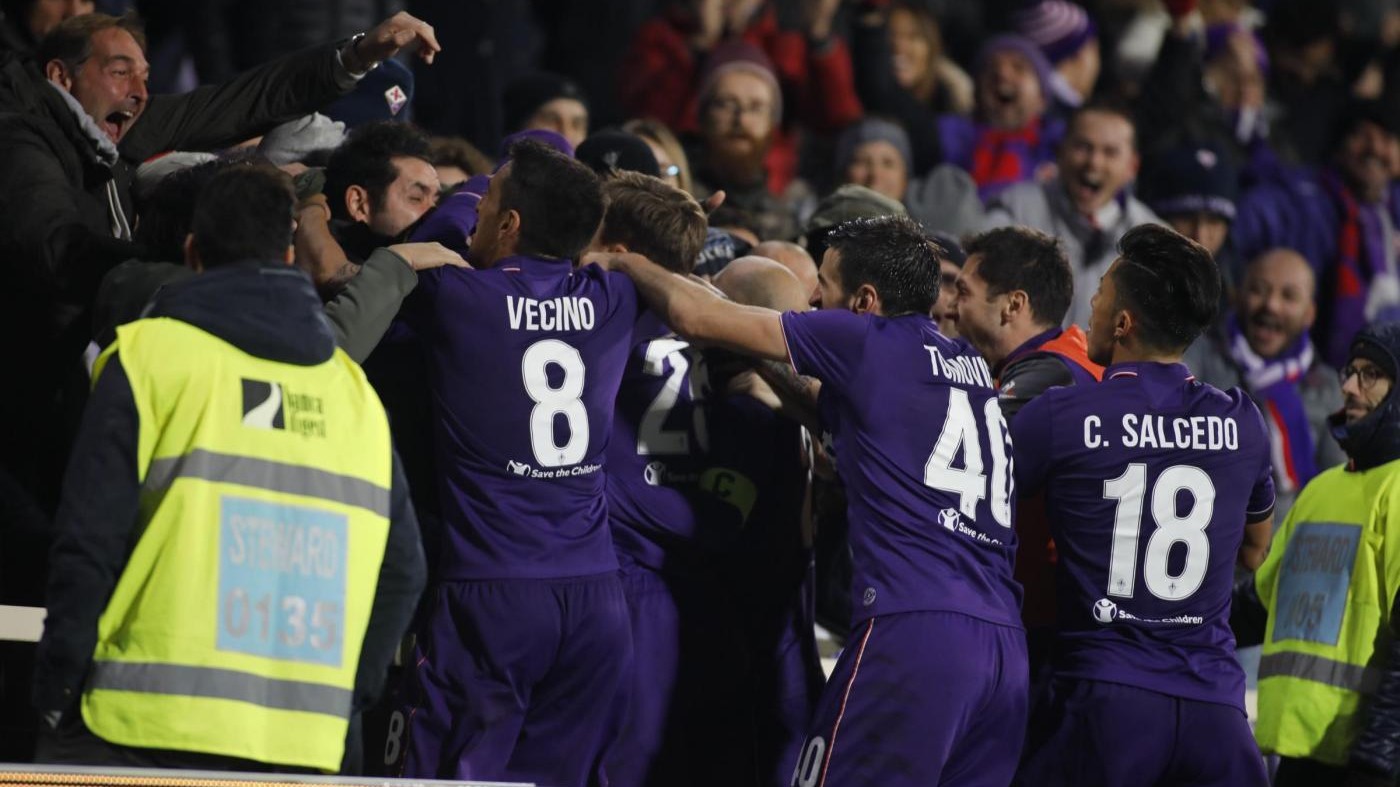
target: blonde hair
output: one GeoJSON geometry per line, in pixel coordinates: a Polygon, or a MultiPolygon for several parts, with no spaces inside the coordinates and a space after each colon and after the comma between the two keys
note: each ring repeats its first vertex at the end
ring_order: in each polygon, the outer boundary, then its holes
{"type": "Polygon", "coordinates": [[[687,157],[677,137],[664,123],[651,118],[632,119],[623,124],[623,130],[653,142],[664,150],[678,168],[677,182],[680,189],[688,193],[692,193],[692,179],[687,157]]]}

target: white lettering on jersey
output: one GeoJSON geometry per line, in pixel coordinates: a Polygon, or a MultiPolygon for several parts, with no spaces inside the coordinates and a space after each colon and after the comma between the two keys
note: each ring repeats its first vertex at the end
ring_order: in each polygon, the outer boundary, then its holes
{"type": "Polygon", "coordinates": [[[595,323],[595,311],[592,301],[586,298],[570,297],[553,298],[542,301],[536,299],[507,296],[507,306],[511,330],[544,331],[566,331],[593,330],[595,323]]]}
{"type": "Polygon", "coordinates": [[[1238,426],[1235,418],[1214,416],[1199,416],[1168,419],[1164,416],[1125,414],[1122,419],[1122,446],[1131,448],[1185,449],[1219,451],[1224,450],[1233,451],[1238,449],[1238,426]]]}
{"type": "Polygon", "coordinates": [[[934,377],[941,377],[952,383],[970,386],[992,388],[993,384],[991,373],[984,360],[980,357],[962,356],[945,359],[937,347],[925,345],[930,355],[931,370],[934,377]]]}

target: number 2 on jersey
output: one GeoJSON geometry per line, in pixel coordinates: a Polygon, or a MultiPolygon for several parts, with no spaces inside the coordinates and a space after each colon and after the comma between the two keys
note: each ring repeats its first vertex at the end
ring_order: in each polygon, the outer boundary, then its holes
{"type": "MultiPolygon", "coordinates": [[[[688,381],[690,401],[698,405],[702,399],[707,380],[705,363],[699,361],[692,367],[686,353],[690,343],[677,339],[658,339],[647,343],[643,364],[643,373],[660,378],[665,372],[665,363],[669,361],[670,371],[662,388],[648,407],[639,427],[637,441],[637,455],[670,455],[687,454],[690,450],[690,433],[684,429],[666,429],[665,424],[680,397],[682,383],[688,381]]],[[[693,432],[700,451],[707,451],[708,439],[704,410],[697,406],[692,409],[693,432]]]]}
{"type": "MultiPolygon", "coordinates": [[[[975,521],[978,503],[987,497],[987,484],[977,422],[967,391],[952,387],[949,391],[948,410],[942,430],[924,469],[924,485],[935,489],[958,495],[961,514],[975,521]],[[961,447],[963,454],[963,468],[956,468],[951,465],[961,447]]],[[[988,432],[992,463],[991,498],[990,508],[994,519],[1003,527],[1011,527],[1011,502],[1013,479],[1006,425],[997,398],[987,399],[983,412],[988,432]]]]}
{"type": "MultiPolygon", "coordinates": [[[[1213,516],[1216,491],[1209,475],[1200,468],[1188,465],[1175,465],[1161,472],[1151,490],[1151,516],[1155,526],[1144,555],[1143,574],[1147,589],[1157,598],[1174,601],[1187,598],[1201,586],[1209,561],[1210,543],[1205,531],[1213,516]],[[1168,562],[1172,549],[1178,542],[1186,545],[1183,568],[1177,576],[1170,576],[1168,562]],[[1184,515],[1178,513],[1177,497],[1183,491],[1189,493],[1191,502],[1184,515]]],[[[1122,476],[1104,482],[1104,498],[1117,501],[1112,540],[1107,593],[1111,596],[1130,597],[1134,596],[1137,556],[1144,500],[1147,493],[1147,466],[1143,463],[1130,463],[1122,476]]]]}
{"type": "Polygon", "coordinates": [[[522,376],[526,392],[535,403],[529,420],[532,449],[536,461],[543,467],[559,467],[577,464],[586,457],[589,440],[589,426],[587,410],[581,400],[584,391],[585,365],[577,349],[558,339],[545,339],[532,344],[522,356],[522,376]],[[565,416],[569,435],[564,445],[557,444],[554,427],[557,414],[565,416]],[[548,367],[551,363],[562,369],[562,378],[558,387],[551,387],[548,376],[548,367]]]}

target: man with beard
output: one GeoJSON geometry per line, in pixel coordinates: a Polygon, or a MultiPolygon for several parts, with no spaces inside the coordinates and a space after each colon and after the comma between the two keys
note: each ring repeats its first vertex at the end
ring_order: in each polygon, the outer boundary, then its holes
{"type": "Polygon", "coordinates": [[[1102,384],[1050,389],[1026,405],[1012,422],[1016,484],[1023,496],[1042,492],[1058,554],[1056,630],[1050,701],[1037,711],[1018,781],[1036,786],[1174,784],[1264,787],[1268,780],[1244,711],[1244,675],[1235,657],[1228,622],[1235,560],[1258,564],[1270,531],[1273,496],[1267,434],[1255,404],[1238,388],[1225,393],[1194,379],[1180,355],[1213,321],[1219,304],[1220,275],[1206,249],[1165,227],[1146,225],[1128,232],[1095,295],[1088,338],[1089,358],[1106,366],[1102,384]]]}
{"type": "Polygon", "coordinates": [[[609,256],[605,261],[629,274],[648,303],[680,336],[765,359],[792,363],[788,372],[820,380],[814,404],[821,427],[833,433],[835,457],[850,499],[852,636],[818,704],[791,782],[802,786],[878,784],[888,787],[914,787],[940,783],[1007,784],[1023,742],[1027,697],[1025,639],[1018,619],[1019,591],[1011,575],[1014,546],[1010,446],[986,365],[965,343],[942,336],[929,316],[938,291],[938,247],[906,216],[849,220],[827,233],[821,273],[822,309],[781,312],[733,303],[636,255],[609,256]]]}
{"type": "Polygon", "coordinates": [[[1400,226],[1400,104],[1394,98],[1376,102],[1353,102],[1335,129],[1332,162],[1318,172],[1288,173],[1255,186],[1244,195],[1232,234],[1242,256],[1247,259],[1275,246],[1296,249],[1313,265],[1319,287],[1319,317],[1313,333],[1323,360],[1335,367],[1346,363],[1350,339],[1366,324],[1400,318],[1400,261],[1397,257],[1396,228],[1400,226]]]}
{"type": "Polygon", "coordinates": [[[792,240],[799,234],[793,197],[771,192],[765,160],[783,114],[782,95],[771,63],[761,49],[742,41],[718,45],[710,57],[699,88],[701,146],[695,157],[696,198],[704,199],[717,190],[726,191],[725,208],[743,211],[754,226],[759,240],[792,240]]]}
{"type": "Polygon", "coordinates": [[[1013,225],[1027,226],[1061,239],[1075,276],[1075,296],[1066,318],[1068,323],[1087,325],[1092,294],[1100,278],[1116,258],[1115,245],[1131,229],[1143,223],[1160,223],[1156,215],[1127,191],[1139,168],[1133,121],[1123,110],[1106,105],[1090,104],[1077,111],[1070,121],[1068,133],[1058,152],[1058,176],[1043,183],[1023,183],[1012,186],[989,204],[986,228],[1013,225]]]}
{"type": "Polygon", "coordinates": [[[1060,327],[1073,295],[1073,277],[1061,246],[1054,238],[1028,228],[1010,227],[992,230],[970,239],[966,247],[968,257],[955,283],[956,306],[953,314],[959,333],[981,352],[998,384],[1001,410],[1010,421],[1023,406],[1050,387],[1097,383],[1103,368],[1088,359],[1085,335],[1078,326],[1060,327]]]}
{"type": "Polygon", "coordinates": [[[359,127],[333,152],[326,166],[324,192],[329,203],[336,237],[352,264],[362,264],[375,249],[395,243],[436,204],[440,189],[437,173],[430,159],[430,139],[415,127],[397,121],[381,121],[359,127]]]}
{"type": "Polygon", "coordinates": [[[1400,559],[1391,519],[1400,507],[1400,415],[1394,390],[1400,346],[1400,324],[1388,323],[1363,330],[1353,340],[1340,376],[1344,405],[1329,420],[1331,435],[1346,452],[1348,462],[1320,473],[1299,494],[1263,566],[1236,589],[1232,625],[1241,645],[1262,643],[1256,733],[1261,750],[1282,756],[1274,783],[1277,787],[1332,784],[1362,787],[1394,784],[1400,765],[1400,627],[1396,618],[1400,580],[1400,559]]]}
{"type": "Polygon", "coordinates": [[[1276,495],[1276,520],[1286,516],[1297,493],[1319,472],[1346,460],[1344,454],[1329,434],[1327,418],[1341,407],[1343,399],[1335,371],[1318,357],[1308,333],[1317,315],[1313,270],[1302,256],[1289,249],[1274,249],[1259,256],[1245,269],[1243,281],[1234,299],[1234,310],[1216,328],[1195,342],[1183,359],[1200,380],[1220,388],[1242,387],[1258,404],[1269,428],[1276,495]]]}
{"type": "Polygon", "coordinates": [[[982,46],[975,69],[977,102],[975,120],[951,113],[939,119],[939,132],[945,160],[962,168],[971,174],[984,201],[993,197],[1011,185],[1037,178],[1039,169],[1053,161],[1056,148],[1064,134],[1063,119],[1048,120],[1043,118],[1049,105],[1050,65],[1032,42],[1015,35],[1001,35],[982,46]]]}
{"type": "MultiPolygon", "coordinates": [[[[1073,294],[1073,274],[1057,240],[1028,228],[1002,228],[971,238],[967,246],[968,258],[952,289],[956,299],[953,317],[959,334],[981,352],[992,372],[1003,414],[1012,422],[1021,408],[1035,397],[1056,386],[1091,385],[1098,382],[1104,369],[1088,359],[1085,335],[1079,327],[1060,328],[1073,294]]],[[[1022,608],[1033,684],[1042,679],[1053,639],[1054,607],[1054,551],[1042,498],[1022,499],[1018,508],[1016,578],[1025,589],[1022,608]]]]}

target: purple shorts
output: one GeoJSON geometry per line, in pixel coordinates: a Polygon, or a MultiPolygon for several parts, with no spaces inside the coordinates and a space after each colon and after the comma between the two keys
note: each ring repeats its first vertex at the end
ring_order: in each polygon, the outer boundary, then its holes
{"type": "Polygon", "coordinates": [[[728,605],[714,598],[719,590],[712,581],[668,576],[635,564],[622,570],[622,580],[632,622],[634,658],[622,728],[605,759],[607,773],[613,785],[682,787],[740,783],[736,775],[753,772],[753,733],[743,716],[748,665],[742,634],[728,605]]]}
{"type": "Polygon", "coordinates": [[[1140,688],[1101,681],[1056,679],[1051,686],[1049,700],[1034,721],[1025,761],[1016,782],[1031,787],[1102,787],[1146,785],[1208,787],[1265,787],[1268,783],[1265,766],[1243,712],[1229,705],[1179,698],[1140,688]]]}
{"type": "Polygon", "coordinates": [[[944,784],[966,787],[1005,787],[1011,780],[1023,745],[1028,703],[1028,671],[1024,631],[951,612],[910,612],[874,617],[855,628],[826,687],[791,780],[792,787],[837,787],[847,785],[879,785],[883,787],[931,787],[944,784]]]}
{"type": "Polygon", "coordinates": [[[437,589],[405,677],[401,720],[391,722],[385,760],[396,754],[402,758],[401,775],[414,778],[530,782],[553,787],[577,787],[605,781],[602,756],[616,736],[621,714],[621,691],[630,666],[632,642],[623,590],[615,573],[560,580],[509,580],[444,583],[437,589]]]}

